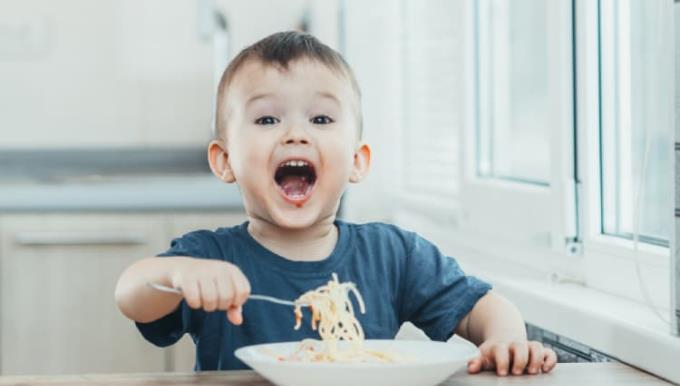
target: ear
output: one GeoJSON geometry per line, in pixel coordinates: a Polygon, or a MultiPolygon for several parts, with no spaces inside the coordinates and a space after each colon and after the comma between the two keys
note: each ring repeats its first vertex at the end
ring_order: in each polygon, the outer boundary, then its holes
{"type": "Polygon", "coordinates": [[[230,166],[229,157],[225,144],[222,141],[214,140],[210,142],[208,149],[208,160],[213,174],[221,180],[227,183],[232,183],[236,181],[235,177],[230,166]]]}
{"type": "Polygon", "coordinates": [[[350,182],[357,183],[361,181],[367,174],[370,168],[371,152],[370,147],[365,143],[360,143],[356,151],[355,149],[353,168],[352,172],[350,176],[350,182]]]}

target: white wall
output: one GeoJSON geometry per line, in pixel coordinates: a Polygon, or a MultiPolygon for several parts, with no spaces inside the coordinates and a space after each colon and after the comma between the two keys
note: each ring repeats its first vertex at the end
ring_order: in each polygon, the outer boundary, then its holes
{"type": "MultiPolygon", "coordinates": [[[[0,3],[0,148],[84,148],[92,146],[204,146],[211,137],[212,102],[214,97],[214,54],[212,40],[200,37],[199,5],[204,4],[197,0],[172,1],[156,0],[5,0],[0,3]]],[[[308,8],[311,31],[333,47],[337,46],[337,1],[215,0],[214,5],[225,14],[229,27],[229,57],[235,55],[240,49],[273,32],[296,28],[308,8]]]]}
{"type": "Polygon", "coordinates": [[[455,195],[450,192],[457,183],[460,159],[459,138],[465,119],[465,79],[467,71],[463,48],[465,7],[464,1],[441,0],[428,2],[383,0],[368,2],[345,0],[346,36],[346,57],[354,69],[363,92],[364,131],[365,139],[373,149],[372,171],[364,182],[349,189],[345,204],[345,218],[354,221],[394,221],[397,210],[412,201],[426,204],[416,206],[435,208],[440,201],[452,208],[455,195]]]}
{"type": "Polygon", "coordinates": [[[347,0],[343,2],[345,7],[345,57],[354,70],[362,91],[362,98],[364,139],[372,148],[372,161],[371,170],[366,179],[359,184],[350,186],[344,202],[344,217],[350,220],[359,222],[389,219],[389,199],[385,198],[389,191],[389,187],[397,185],[395,179],[400,166],[402,119],[401,66],[401,16],[399,2],[388,0],[365,2],[357,0],[347,0]]]}

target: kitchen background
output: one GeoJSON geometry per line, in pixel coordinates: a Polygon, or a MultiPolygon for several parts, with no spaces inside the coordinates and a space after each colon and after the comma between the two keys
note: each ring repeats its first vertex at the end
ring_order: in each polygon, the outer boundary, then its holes
{"type": "MultiPolygon", "coordinates": [[[[113,289],[119,273],[133,260],[164,251],[172,238],[193,229],[234,225],[245,220],[237,186],[223,184],[209,173],[205,151],[211,137],[215,88],[224,67],[241,48],[273,32],[291,29],[307,30],[342,53],[354,68],[362,89],[365,139],[373,148],[373,166],[368,180],[347,190],[339,216],[351,221],[387,221],[418,231],[460,261],[465,270],[486,279],[519,306],[529,325],[530,335],[558,349],[561,361],[619,360],[680,382],[678,329],[679,265],[670,256],[674,245],[673,188],[674,136],[676,34],[673,19],[680,9],[672,0],[293,0],[0,0],[0,374],[53,374],[89,372],[188,371],[193,367],[193,346],[187,337],[175,347],[160,349],[147,344],[113,304],[113,289]]],[[[402,336],[419,336],[411,327],[402,336]]]]}

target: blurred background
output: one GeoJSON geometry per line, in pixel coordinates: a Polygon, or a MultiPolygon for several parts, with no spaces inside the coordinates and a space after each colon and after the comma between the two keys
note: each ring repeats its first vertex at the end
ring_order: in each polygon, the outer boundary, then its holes
{"type": "Polygon", "coordinates": [[[146,343],[113,304],[113,289],[120,272],[134,260],[164,251],[172,238],[191,230],[239,224],[246,220],[237,186],[223,184],[209,173],[205,149],[211,137],[216,85],[227,63],[244,47],[274,32],[293,29],[308,31],[343,54],[356,73],[363,94],[364,136],[373,149],[372,171],[365,182],[349,187],[339,215],[349,221],[386,221],[417,231],[457,258],[465,270],[486,279],[521,308],[533,337],[558,349],[562,361],[620,360],[662,375],[670,371],[678,345],[674,247],[674,155],[676,35],[673,18],[678,11],[672,0],[287,0],[0,0],[0,374],[47,374],[91,372],[188,371],[193,367],[193,345],[187,337],[177,346],[161,350],[146,343]]]}

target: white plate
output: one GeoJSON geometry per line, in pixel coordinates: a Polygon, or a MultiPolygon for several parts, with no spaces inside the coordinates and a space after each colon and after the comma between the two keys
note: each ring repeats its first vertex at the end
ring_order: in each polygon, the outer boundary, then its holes
{"type": "Polygon", "coordinates": [[[281,386],[340,386],[355,385],[430,386],[438,384],[466,365],[469,360],[479,355],[478,349],[469,342],[448,342],[393,340],[365,340],[365,348],[391,352],[408,359],[402,363],[313,363],[280,361],[276,359],[277,355],[287,356],[297,348],[299,342],[274,343],[249,346],[237,349],[234,355],[270,381],[281,386]]]}

